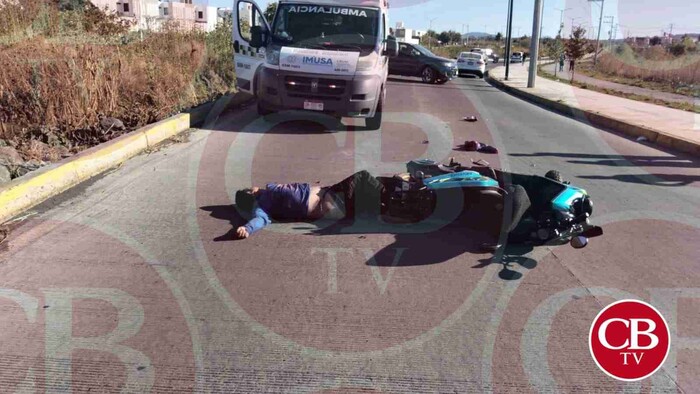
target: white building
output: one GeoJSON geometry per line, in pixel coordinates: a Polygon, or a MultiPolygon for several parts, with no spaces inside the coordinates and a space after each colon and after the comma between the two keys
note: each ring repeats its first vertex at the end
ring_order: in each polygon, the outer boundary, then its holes
{"type": "Polygon", "coordinates": [[[420,37],[426,32],[419,30],[409,29],[404,26],[403,22],[397,22],[395,30],[395,36],[398,42],[404,42],[414,44],[420,44],[420,37]]]}
{"type": "Polygon", "coordinates": [[[226,8],[209,6],[205,3],[201,4],[193,4],[193,0],[91,0],[94,5],[100,9],[115,12],[122,18],[132,22],[132,30],[136,31],[143,30],[151,30],[156,31],[160,29],[163,23],[170,21],[175,23],[183,29],[195,29],[207,31],[212,31],[225,16],[231,14],[231,8],[226,8]]]}

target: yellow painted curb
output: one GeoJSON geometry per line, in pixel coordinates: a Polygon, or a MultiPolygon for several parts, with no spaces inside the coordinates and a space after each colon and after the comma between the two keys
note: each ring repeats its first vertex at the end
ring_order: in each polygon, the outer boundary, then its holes
{"type": "Polygon", "coordinates": [[[136,155],[190,128],[190,121],[191,117],[189,113],[183,113],[134,131],[109,142],[97,146],[56,164],[45,167],[33,173],[28,174],[0,187],[0,224],[26,210],[108,169],[116,166],[136,155]]]}

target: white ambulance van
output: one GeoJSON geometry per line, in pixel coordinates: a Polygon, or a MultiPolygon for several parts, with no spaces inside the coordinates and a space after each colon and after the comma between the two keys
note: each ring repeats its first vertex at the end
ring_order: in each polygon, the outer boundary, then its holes
{"type": "Polygon", "coordinates": [[[397,41],[388,34],[387,0],[280,0],[272,25],[266,21],[261,10],[253,0],[235,0],[233,35],[234,58],[238,88],[257,97],[258,112],[262,115],[277,111],[292,109],[322,112],[339,118],[344,116],[365,118],[368,129],[377,129],[381,126],[382,108],[385,98],[389,58],[398,55],[397,41]]]}

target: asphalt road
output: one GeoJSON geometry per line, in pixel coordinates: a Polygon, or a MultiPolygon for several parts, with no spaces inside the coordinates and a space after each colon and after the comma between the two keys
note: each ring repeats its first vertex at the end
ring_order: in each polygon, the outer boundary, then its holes
{"type": "Polygon", "coordinates": [[[365,130],[360,122],[347,121],[341,126],[307,114],[258,118],[253,106],[212,116],[202,129],[193,130],[186,140],[136,158],[104,176],[47,203],[15,227],[0,249],[0,392],[126,391],[293,392],[449,392],[694,391],[700,384],[700,274],[697,247],[700,236],[700,163],[597,129],[511,97],[478,79],[466,78],[431,87],[410,79],[391,78],[382,132],[365,130]],[[531,249],[509,246],[502,262],[478,250],[481,234],[464,229],[417,230],[410,227],[355,227],[340,233],[327,223],[276,223],[247,240],[233,240],[232,229],[240,223],[231,205],[235,189],[269,181],[329,184],[361,169],[387,174],[401,172],[406,161],[421,157],[444,159],[453,156],[461,163],[481,159],[516,172],[543,174],[553,168],[590,193],[595,205],[593,220],[607,232],[581,251],[565,246],[531,249]],[[602,307],[619,298],[644,298],[662,311],[671,326],[672,351],[662,370],[643,382],[622,384],[604,375],[594,364],[587,346],[589,326],[602,307]],[[500,155],[485,155],[453,150],[461,142],[474,139],[498,146],[500,155]],[[462,122],[465,115],[477,115],[478,123],[462,122]]]}

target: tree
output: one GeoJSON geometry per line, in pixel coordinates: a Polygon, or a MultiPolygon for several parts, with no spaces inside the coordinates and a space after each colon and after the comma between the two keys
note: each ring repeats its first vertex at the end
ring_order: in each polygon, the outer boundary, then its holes
{"type": "Polygon", "coordinates": [[[453,30],[449,30],[447,33],[448,38],[448,42],[453,43],[461,43],[462,39],[462,35],[458,32],[453,30]]]}
{"type": "Polygon", "coordinates": [[[555,61],[555,77],[557,74],[558,67],[557,65],[561,57],[565,51],[564,45],[560,39],[556,39],[551,41],[545,48],[545,52],[551,59],[555,61]]]}
{"type": "Polygon", "coordinates": [[[498,43],[499,42],[503,39],[503,36],[501,32],[498,32],[495,37],[495,39],[498,43]]]}
{"type": "Polygon", "coordinates": [[[421,46],[422,45],[427,46],[429,47],[433,45],[437,42],[438,38],[437,39],[438,35],[435,31],[431,30],[428,30],[425,34],[424,33],[420,39],[421,46]]]}
{"type": "Polygon", "coordinates": [[[57,3],[59,11],[75,11],[82,10],[85,8],[86,0],[59,0],[55,2],[57,3]]]}
{"type": "Polygon", "coordinates": [[[655,36],[650,39],[650,45],[654,46],[661,45],[662,41],[660,37],[656,36],[655,36]]]}
{"type": "Polygon", "coordinates": [[[569,38],[565,44],[565,52],[567,57],[573,62],[573,66],[571,70],[571,82],[574,79],[575,63],[577,61],[583,57],[585,53],[588,40],[585,38],[586,30],[581,26],[575,28],[569,38]]]}
{"type": "Polygon", "coordinates": [[[450,42],[450,37],[448,32],[446,31],[442,31],[444,32],[439,33],[437,37],[438,40],[442,43],[446,43],[450,42]]]}
{"type": "Polygon", "coordinates": [[[671,54],[674,56],[678,57],[682,56],[686,54],[686,49],[685,45],[681,42],[680,42],[672,44],[669,49],[671,54]]]}
{"type": "Polygon", "coordinates": [[[530,37],[529,37],[526,35],[523,36],[517,39],[515,39],[516,44],[523,47],[528,48],[530,47],[530,37]]]}
{"type": "Polygon", "coordinates": [[[279,4],[275,1],[268,4],[264,12],[263,13],[265,17],[266,20],[271,24],[272,24],[278,5],[279,4]]]}
{"type": "Polygon", "coordinates": [[[697,50],[697,45],[695,40],[691,37],[687,35],[686,34],[683,38],[682,43],[685,48],[687,52],[696,52],[697,50]]]}
{"type": "Polygon", "coordinates": [[[461,35],[460,33],[453,30],[448,30],[450,31],[444,31],[440,33],[437,37],[438,40],[445,44],[452,43],[457,43],[461,42],[461,35]]]}

